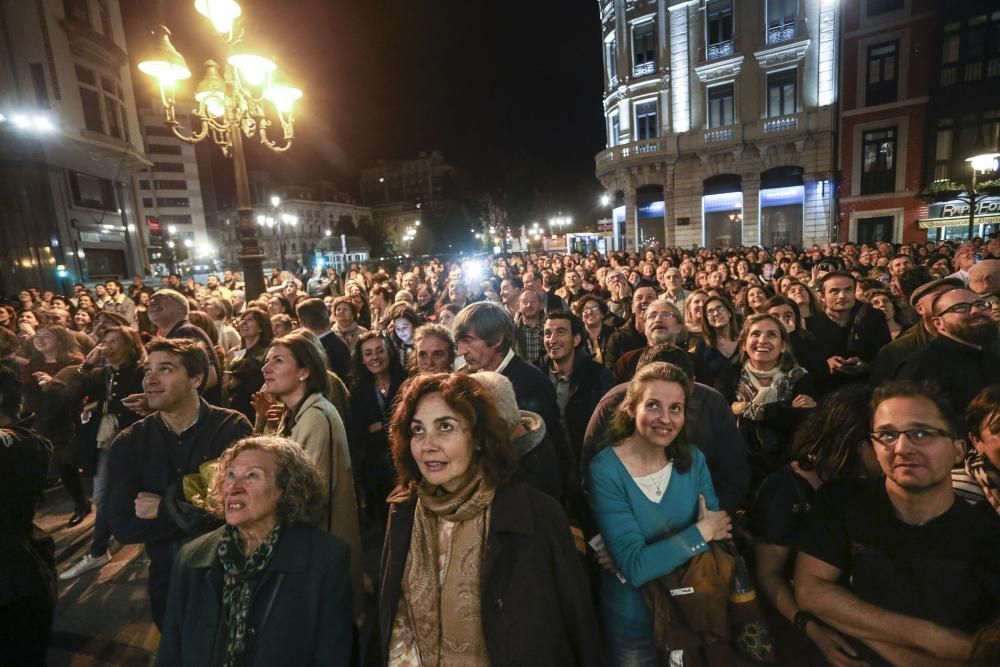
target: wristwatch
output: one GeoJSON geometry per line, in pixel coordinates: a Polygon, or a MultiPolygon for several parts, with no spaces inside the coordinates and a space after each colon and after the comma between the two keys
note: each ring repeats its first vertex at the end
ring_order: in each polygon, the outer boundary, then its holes
{"type": "Polygon", "coordinates": [[[799,610],[794,617],[794,624],[801,633],[805,634],[807,626],[809,622],[818,622],[818,619],[812,614],[803,610],[799,610]]]}

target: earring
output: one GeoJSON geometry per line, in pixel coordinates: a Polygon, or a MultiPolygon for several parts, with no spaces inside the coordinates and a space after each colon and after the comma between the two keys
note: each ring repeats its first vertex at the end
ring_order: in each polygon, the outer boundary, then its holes
{"type": "Polygon", "coordinates": [[[307,379],[304,377],[300,377],[299,380],[301,382],[303,382],[307,379]]]}

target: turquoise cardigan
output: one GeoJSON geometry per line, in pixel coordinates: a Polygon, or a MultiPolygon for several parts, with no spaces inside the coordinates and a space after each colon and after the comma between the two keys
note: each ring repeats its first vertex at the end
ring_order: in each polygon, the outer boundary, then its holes
{"type": "Polygon", "coordinates": [[[589,496],[593,511],[609,554],[627,581],[624,585],[608,570],[602,570],[601,591],[601,612],[608,634],[621,639],[651,639],[653,631],[651,616],[641,593],[641,586],[669,573],[697,554],[708,550],[708,545],[696,526],[699,494],[704,495],[708,509],[718,511],[718,501],[703,454],[692,446],[692,467],[684,473],[673,468],[665,493],[658,504],[648,499],[635,482],[613,448],[608,446],[594,457],[589,467],[589,496]]]}

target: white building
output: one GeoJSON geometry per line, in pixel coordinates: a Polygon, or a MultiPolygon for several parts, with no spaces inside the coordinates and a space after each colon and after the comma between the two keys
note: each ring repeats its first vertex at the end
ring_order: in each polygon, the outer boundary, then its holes
{"type": "Polygon", "coordinates": [[[27,286],[63,290],[74,281],[124,277],[143,270],[144,264],[133,203],[132,173],[150,164],[144,157],[118,0],[0,0],[0,189],[0,292],[9,294],[27,286]]]}
{"type": "MultiPolygon", "coordinates": [[[[172,241],[182,257],[186,254],[191,261],[216,255],[216,250],[209,237],[195,145],[180,140],[164,121],[165,115],[161,106],[151,109],[141,109],[138,114],[147,157],[153,163],[150,169],[133,175],[137,194],[139,218],[149,265],[164,268],[170,263],[168,243],[172,241]]],[[[194,106],[190,104],[178,103],[177,118],[182,127],[182,132],[190,133],[190,121],[194,106]]]]}
{"type": "Polygon", "coordinates": [[[830,240],[834,198],[833,177],[838,29],[838,0],[599,0],[603,40],[607,148],[596,155],[596,175],[613,198],[615,228],[629,250],[649,245],[725,247],[790,244],[801,246],[830,240]]]}

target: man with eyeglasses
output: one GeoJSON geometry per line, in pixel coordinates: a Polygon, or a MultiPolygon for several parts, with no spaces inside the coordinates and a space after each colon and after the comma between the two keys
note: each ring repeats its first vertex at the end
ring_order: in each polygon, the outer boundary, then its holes
{"type": "Polygon", "coordinates": [[[657,297],[656,289],[647,285],[641,285],[634,290],[632,297],[631,306],[632,316],[609,337],[604,360],[604,365],[613,369],[615,364],[621,356],[630,351],[644,347],[647,343],[644,331],[644,315],[649,305],[655,302],[657,297]]]}
{"type": "Polygon", "coordinates": [[[642,347],[623,354],[614,365],[613,370],[615,379],[619,382],[628,382],[634,376],[640,356],[651,347],[658,345],[667,344],[682,348],[686,348],[686,331],[681,311],[669,301],[657,300],[649,305],[644,315],[643,326],[647,344],[642,347]]]}
{"type": "Polygon", "coordinates": [[[683,311],[688,292],[683,288],[683,280],[679,269],[674,267],[668,267],[663,273],[662,285],[664,289],[659,298],[670,303],[680,310],[683,311]]]}
{"type": "Polygon", "coordinates": [[[898,375],[900,379],[936,382],[956,409],[964,409],[983,388],[1000,380],[1000,355],[997,351],[998,325],[992,320],[990,303],[968,289],[958,288],[939,294],[932,303],[932,322],[938,334],[925,348],[903,363],[898,375]]]}
{"type": "Polygon", "coordinates": [[[800,609],[794,621],[803,632],[811,622],[829,626],[849,638],[849,645],[828,646],[826,658],[834,664],[904,665],[931,664],[964,664],[969,658],[974,633],[1000,616],[1000,524],[993,515],[955,499],[950,470],[963,459],[964,447],[955,413],[933,388],[899,382],[875,390],[870,441],[884,476],[860,480],[834,480],[820,487],[800,541],[795,576],[795,596],[800,609]]]}

